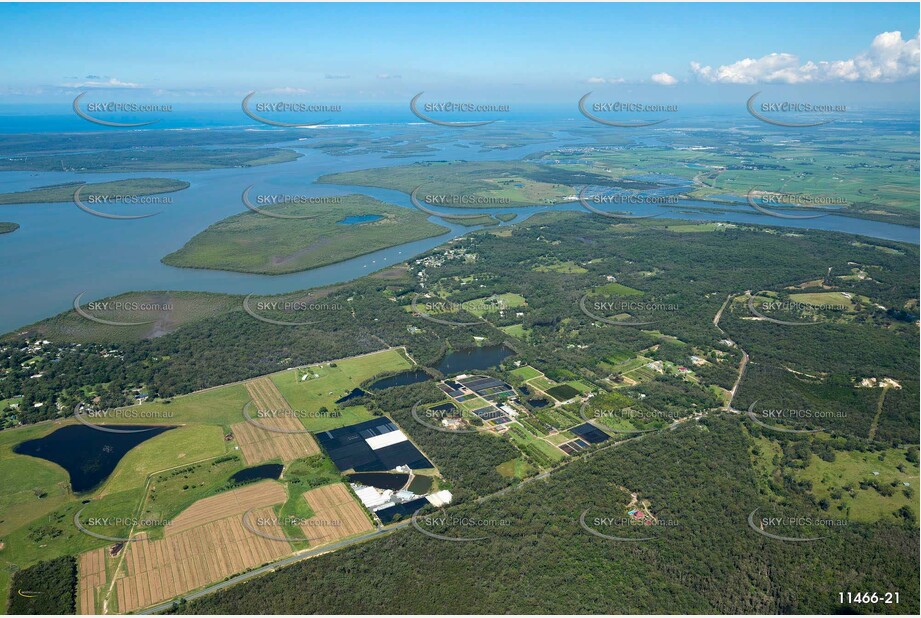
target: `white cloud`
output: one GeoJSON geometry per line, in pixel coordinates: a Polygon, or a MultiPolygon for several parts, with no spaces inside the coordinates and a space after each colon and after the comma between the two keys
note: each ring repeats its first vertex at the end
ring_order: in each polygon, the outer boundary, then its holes
{"type": "Polygon", "coordinates": [[[114,77],[103,77],[92,75],[88,75],[85,81],[65,83],[61,86],[69,88],[140,88],[142,84],[128,82],[124,82],[114,77]]]}
{"type": "Polygon", "coordinates": [[[714,68],[695,61],[690,63],[691,72],[698,79],[705,82],[739,84],[776,83],[796,84],[835,81],[858,82],[891,82],[903,80],[918,75],[921,64],[921,35],[905,41],[899,31],[881,33],[875,37],[869,49],[851,59],[832,61],[801,61],[797,55],[786,53],[773,53],[758,59],[748,58],[714,68]]]}
{"type": "Polygon", "coordinates": [[[266,90],[261,92],[272,94],[307,94],[311,92],[310,90],[301,88],[292,87],[288,86],[288,87],[275,88],[266,90]]]}
{"type": "Polygon", "coordinates": [[[586,80],[586,83],[591,84],[620,84],[625,83],[625,79],[620,77],[614,78],[595,77],[591,77],[586,80]]]}
{"type": "Polygon", "coordinates": [[[650,79],[653,82],[660,85],[670,86],[675,84],[679,81],[670,74],[663,72],[652,75],[650,79]]]}
{"type": "Polygon", "coordinates": [[[378,79],[387,80],[398,79],[402,79],[402,76],[398,74],[393,74],[383,73],[378,75],[377,76],[378,79]]]}
{"type": "Polygon", "coordinates": [[[340,74],[326,74],[325,79],[329,80],[333,80],[350,79],[351,77],[350,75],[340,74]]]}

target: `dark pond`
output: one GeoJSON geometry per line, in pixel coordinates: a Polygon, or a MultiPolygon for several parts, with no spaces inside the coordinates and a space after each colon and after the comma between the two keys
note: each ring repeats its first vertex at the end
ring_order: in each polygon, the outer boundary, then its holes
{"type": "Polygon", "coordinates": [[[369,222],[378,221],[384,217],[380,215],[353,215],[344,218],[336,223],[350,226],[351,225],[369,222]]]}
{"type": "Polygon", "coordinates": [[[410,516],[419,509],[428,504],[428,501],[424,498],[418,498],[408,502],[396,505],[375,511],[375,513],[385,525],[397,519],[401,519],[410,516]]]}
{"type": "Polygon", "coordinates": [[[416,475],[407,489],[409,491],[418,495],[423,495],[429,492],[433,484],[433,477],[422,475],[416,475]]]}
{"type": "Polygon", "coordinates": [[[355,473],[348,475],[349,481],[383,490],[391,490],[395,491],[401,489],[407,482],[409,475],[400,473],[355,473]]]}
{"type": "Polygon", "coordinates": [[[133,433],[114,433],[97,430],[81,424],[62,427],[42,438],[25,441],[12,448],[15,453],[41,458],[60,465],[69,473],[72,490],[77,493],[94,489],[107,479],[124,455],[134,447],[172,428],[167,426],[123,425],[99,425],[105,429],[115,429],[127,431],[138,430],[147,430],[133,433]]]}
{"type": "Polygon", "coordinates": [[[447,375],[451,375],[466,372],[491,368],[498,366],[501,361],[510,356],[514,355],[513,351],[504,345],[485,346],[454,351],[446,355],[436,366],[438,370],[447,375]]]}
{"type": "Polygon", "coordinates": [[[340,404],[358,398],[365,396],[367,393],[363,389],[356,387],[346,395],[335,401],[336,404],[340,404]]]}
{"type": "Polygon", "coordinates": [[[417,369],[412,371],[400,373],[377,381],[370,385],[370,390],[378,391],[393,387],[413,384],[425,381],[432,378],[423,370],[417,369]]]}
{"type": "Polygon", "coordinates": [[[233,485],[244,484],[266,479],[279,479],[284,467],[280,464],[263,464],[238,471],[229,478],[229,484],[233,485]]]}
{"type": "Polygon", "coordinates": [[[539,398],[532,399],[527,399],[527,403],[534,407],[539,408],[543,407],[549,404],[549,402],[547,399],[539,398]]]}

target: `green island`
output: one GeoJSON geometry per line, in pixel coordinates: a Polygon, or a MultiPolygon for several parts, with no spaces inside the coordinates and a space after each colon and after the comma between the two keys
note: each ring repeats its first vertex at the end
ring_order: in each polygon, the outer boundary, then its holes
{"type": "Polygon", "coordinates": [[[0,194],[0,204],[56,203],[73,201],[75,190],[81,189],[80,198],[85,199],[96,197],[104,197],[112,199],[143,196],[174,192],[186,189],[190,186],[189,182],[165,178],[138,178],[99,183],[88,183],[78,182],[35,188],[28,191],[0,194]]]}
{"type": "Polygon", "coordinates": [[[11,222],[0,222],[0,234],[12,233],[20,228],[19,224],[11,222]]]}
{"type": "Polygon", "coordinates": [[[410,194],[418,187],[417,198],[422,203],[437,207],[476,208],[489,207],[546,205],[576,200],[575,185],[593,183],[614,186],[637,184],[619,180],[605,174],[576,172],[525,161],[494,162],[490,161],[443,161],[339,173],[322,176],[316,182],[380,187],[398,190],[410,194]],[[426,195],[449,197],[449,202],[426,202],[426,195]],[[464,203],[452,203],[454,197],[464,203]]]}
{"type": "Polygon", "coordinates": [[[238,214],[214,224],[194,237],[179,250],[164,257],[162,261],[170,266],[224,270],[265,274],[281,274],[301,271],[338,262],[386,248],[439,235],[449,230],[444,227],[427,221],[427,216],[417,211],[384,203],[364,195],[352,194],[341,197],[339,204],[288,204],[262,209],[273,214],[306,217],[302,219],[283,219],[252,212],[238,214]]]}
{"type": "Polygon", "coordinates": [[[0,171],[132,172],[154,172],[193,171],[260,166],[294,161],[302,155],[292,150],[279,148],[246,148],[238,147],[216,148],[202,148],[183,146],[166,150],[149,149],[101,150],[97,152],[49,154],[42,154],[26,157],[12,157],[0,159],[0,171]]]}

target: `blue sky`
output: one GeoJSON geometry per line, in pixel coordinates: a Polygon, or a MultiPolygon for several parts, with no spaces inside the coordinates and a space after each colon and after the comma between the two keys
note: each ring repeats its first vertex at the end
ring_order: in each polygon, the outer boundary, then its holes
{"type": "Polygon", "coordinates": [[[0,41],[0,103],[65,100],[84,90],[120,91],[124,96],[201,102],[232,101],[251,90],[343,101],[401,101],[421,90],[471,97],[563,101],[590,90],[660,96],[663,90],[688,101],[718,101],[729,93],[762,85],[880,101],[918,101],[918,4],[816,4],[432,4],[194,4],[0,5],[4,34],[0,41]]]}

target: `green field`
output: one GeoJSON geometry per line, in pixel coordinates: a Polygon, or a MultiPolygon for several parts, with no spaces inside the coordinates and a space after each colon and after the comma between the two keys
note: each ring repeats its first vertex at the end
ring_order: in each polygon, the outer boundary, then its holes
{"type": "Polygon", "coordinates": [[[112,199],[138,196],[145,196],[179,191],[190,187],[189,182],[166,178],[137,178],[98,183],[84,183],[80,182],[36,188],[28,191],[0,194],[0,205],[8,204],[51,203],[72,202],[75,191],[81,187],[80,198],[85,201],[91,198],[104,197],[112,199]]]}
{"type": "Polygon", "coordinates": [[[511,336],[523,341],[527,341],[532,331],[529,329],[525,329],[521,323],[508,326],[500,327],[500,330],[511,336]]]}
{"type": "Polygon", "coordinates": [[[790,294],[790,300],[797,302],[817,306],[824,305],[849,309],[853,307],[853,301],[849,298],[845,297],[841,292],[817,292],[811,293],[790,294]]]}
{"type": "Polygon", "coordinates": [[[525,381],[533,379],[542,376],[541,372],[534,368],[529,365],[526,365],[515,369],[510,372],[510,374],[518,377],[525,381]]]}
{"type": "Polygon", "coordinates": [[[481,318],[487,314],[494,313],[504,310],[526,306],[527,302],[523,296],[513,293],[505,293],[479,298],[464,302],[462,305],[465,310],[474,315],[481,318]]]}
{"type": "Polygon", "coordinates": [[[536,464],[544,468],[549,467],[561,460],[565,457],[565,453],[547,442],[533,435],[520,424],[516,423],[509,424],[509,429],[505,434],[512,442],[516,446],[536,464]]]}
{"type": "Polygon", "coordinates": [[[578,380],[573,380],[563,383],[577,390],[580,394],[584,394],[592,391],[595,387],[585,382],[578,380]]]}
{"type": "Polygon", "coordinates": [[[576,388],[568,384],[560,384],[544,391],[550,396],[559,401],[566,401],[575,397],[580,394],[580,391],[576,388]]]}
{"type": "Polygon", "coordinates": [[[918,518],[919,464],[907,461],[905,449],[888,449],[880,453],[852,451],[835,451],[835,462],[827,462],[813,454],[806,469],[794,471],[798,480],[807,481],[812,484],[812,492],[818,500],[827,500],[830,504],[829,514],[845,515],[851,520],[868,523],[889,517],[900,508],[906,505],[918,518]],[[882,491],[876,489],[869,484],[878,485],[882,491]]]}
{"type": "Polygon", "coordinates": [[[171,266],[264,274],[281,274],[302,271],[346,260],[382,249],[438,235],[448,231],[445,227],[429,222],[426,215],[418,211],[387,204],[366,196],[354,194],[340,197],[342,202],[317,204],[293,203],[263,208],[270,213],[310,218],[300,219],[281,219],[247,211],[219,221],[194,237],[179,250],[164,257],[162,261],[171,266]],[[380,219],[360,223],[344,224],[340,222],[349,217],[376,216],[380,219]]]}
{"type": "Polygon", "coordinates": [[[557,383],[542,375],[530,381],[529,380],[529,384],[534,386],[538,389],[545,392],[558,385],[557,383]]]}
{"type": "Polygon", "coordinates": [[[219,456],[225,454],[228,448],[223,438],[224,434],[221,428],[211,425],[190,425],[179,427],[159,435],[137,446],[126,454],[100,491],[102,495],[128,490],[144,484],[148,475],[161,470],[219,456]]]}
{"type": "Polygon", "coordinates": [[[5,430],[0,433],[0,476],[3,480],[0,490],[0,538],[4,537],[17,528],[65,503],[70,498],[69,493],[65,488],[69,480],[67,473],[59,466],[48,461],[16,454],[12,452],[12,447],[22,441],[43,437],[60,426],[44,423],[15,430],[5,430]]]}
{"type": "Polygon", "coordinates": [[[564,407],[556,408],[545,407],[536,411],[535,416],[540,420],[553,426],[558,430],[565,430],[584,422],[584,419],[580,418],[578,414],[567,411],[564,407]]]}
{"type": "Polygon", "coordinates": [[[371,413],[362,406],[354,406],[341,410],[337,410],[336,400],[375,376],[384,373],[395,373],[411,368],[411,364],[399,349],[390,349],[354,358],[346,359],[295,370],[288,370],[273,374],[270,377],[294,410],[318,411],[322,406],[331,411],[336,410],[343,414],[338,417],[301,418],[307,430],[322,431],[371,419],[371,413]]]}
{"type": "MultiPolygon", "coordinates": [[[[159,418],[159,422],[166,424],[176,424],[189,423],[213,425],[225,427],[244,420],[242,413],[243,406],[250,400],[249,394],[243,384],[233,384],[211,388],[168,400],[145,403],[131,410],[148,416],[149,421],[159,418]]],[[[118,423],[126,423],[137,422],[131,419],[107,419],[107,422],[118,423]]]]}
{"type": "Polygon", "coordinates": [[[519,457],[508,461],[501,464],[496,468],[499,474],[507,478],[523,479],[534,473],[534,467],[524,459],[519,457]]]}

